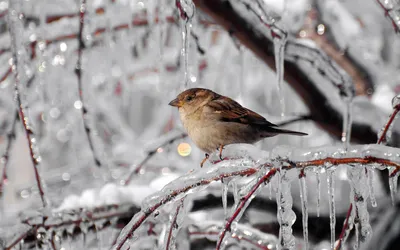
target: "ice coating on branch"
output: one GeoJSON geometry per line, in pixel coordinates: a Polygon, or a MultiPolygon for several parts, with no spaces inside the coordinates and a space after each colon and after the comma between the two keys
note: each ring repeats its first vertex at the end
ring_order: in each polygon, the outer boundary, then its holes
{"type": "Polygon", "coordinates": [[[116,249],[124,244],[134,233],[137,228],[155,211],[164,205],[172,201],[175,201],[184,197],[190,193],[197,192],[205,188],[214,181],[233,176],[246,175],[254,174],[257,170],[252,168],[254,164],[250,161],[236,160],[232,160],[228,161],[223,161],[210,167],[206,168],[197,169],[190,173],[186,174],[166,185],[162,190],[155,193],[145,199],[142,203],[141,211],[135,215],[132,219],[122,230],[115,245],[114,244],[113,249],[116,249]]]}
{"type": "Polygon", "coordinates": [[[279,235],[279,239],[280,249],[294,249],[295,245],[295,238],[292,232],[292,226],[296,220],[296,216],[292,208],[293,204],[293,199],[291,193],[290,186],[291,188],[290,180],[287,175],[287,171],[281,168],[279,174],[278,185],[277,202],[278,210],[277,215],[280,226],[279,235]]]}
{"type": "Polygon", "coordinates": [[[285,33],[285,36],[281,37],[275,36],[273,39],[274,47],[275,65],[277,77],[277,86],[279,94],[279,98],[281,107],[281,116],[283,117],[285,114],[285,101],[283,88],[284,68],[284,58],[285,46],[287,38],[285,33]]]}
{"type": "Polygon", "coordinates": [[[184,219],[186,215],[184,205],[186,196],[180,200],[176,202],[175,203],[174,208],[170,214],[169,222],[166,233],[164,237],[164,241],[162,247],[159,249],[164,250],[171,250],[176,249],[176,241],[177,235],[183,223],[184,219]]]}
{"type": "Polygon", "coordinates": [[[369,194],[368,186],[368,182],[367,178],[365,174],[365,166],[358,164],[348,165],[348,175],[353,192],[354,197],[350,197],[353,204],[353,209],[355,209],[358,220],[358,223],[360,223],[361,231],[361,241],[365,241],[369,239],[372,233],[372,229],[369,220],[369,214],[367,208],[367,201],[369,194]]]}
{"type": "Polygon", "coordinates": [[[300,173],[299,183],[300,187],[301,209],[302,207],[302,220],[303,232],[304,244],[304,248],[307,249],[309,248],[308,235],[308,212],[307,193],[307,189],[306,182],[305,177],[306,179],[305,172],[304,174],[300,173]]]}
{"type": "Polygon", "coordinates": [[[327,178],[328,192],[329,198],[328,196],[329,204],[330,221],[331,239],[331,249],[334,249],[335,239],[335,229],[336,223],[335,204],[335,190],[334,175],[335,169],[331,168],[328,168],[326,174],[327,172],[327,178]]]}
{"type": "Polygon", "coordinates": [[[397,191],[398,181],[399,173],[400,171],[398,171],[394,174],[393,174],[396,169],[397,168],[391,168],[389,172],[389,185],[392,202],[392,205],[395,206],[397,198],[397,191]]]}

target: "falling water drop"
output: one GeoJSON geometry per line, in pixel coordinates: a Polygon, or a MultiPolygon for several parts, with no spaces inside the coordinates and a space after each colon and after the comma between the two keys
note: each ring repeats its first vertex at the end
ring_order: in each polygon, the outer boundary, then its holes
{"type": "Polygon", "coordinates": [[[287,38],[286,36],[278,37],[280,36],[276,36],[273,38],[274,46],[275,63],[277,78],[277,87],[278,89],[281,108],[281,116],[283,117],[285,114],[285,102],[283,88],[284,66],[284,54],[287,38]]]}

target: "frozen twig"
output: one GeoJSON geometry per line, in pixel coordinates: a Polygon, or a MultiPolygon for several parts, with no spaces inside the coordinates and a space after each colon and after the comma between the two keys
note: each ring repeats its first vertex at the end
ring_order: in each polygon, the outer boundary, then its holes
{"type": "MultiPolygon", "coordinates": [[[[16,33],[20,29],[22,29],[21,19],[16,19],[16,15],[19,15],[19,10],[15,9],[9,12],[9,32],[11,36],[11,43],[13,58],[13,62],[12,69],[14,74],[15,80],[14,78],[15,98],[17,104],[19,116],[23,126],[28,143],[30,155],[30,158],[32,162],[36,181],[43,207],[47,207],[47,202],[45,197],[44,190],[41,178],[39,172],[38,167],[40,163],[41,158],[37,146],[37,142],[32,129],[30,121],[26,114],[27,105],[23,104],[21,95],[20,90],[20,80],[22,76],[20,75],[20,71],[23,67],[19,63],[19,58],[21,57],[18,53],[18,48],[19,50],[17,39],[20,39],[16,33]],[[12,13],[15,11],[17,13],[12,13]]],[[[9,9],[12,9],[11,5],[9,9]]]]}
{"type": "Polygon", "coordinates": [[[217,244],[216,250],[222,249],[221,248],[221,246],[226,234],[226,232],[231,230],[231,226],[238,216],[242,211],[248,201],[262,184],[269,181],[275,174],[277,170],[276,168],[272,168],[268,171],[269,172],[262,177],[258,180],[258,181],[251,189],[241,200],[239,204],[237,206],[234,213],[233,214],[227,221],[224,228],[221,233],[218,241],[217,244]]]}
{"type": "Polygon", "coordinates": [[[400,10],[390,9],[386,8],[382,2],[380,1],[382,0],[376,0],[380,7],[384,10],[385,14],[385,16],[390,18],[392,23],[393,28],[397,34],[398,33],[400,32],[400,10]],[[397,10],[397,14],[396,12],[397,10]]]}
{"type": "Polygon", "coordinates": [[[182,133],[172,138],[169,138],[168,140],[161,143],[153,149],[147,152],[146,156],[142,159],[138,165],[130,172],[128,176],[124,182],[124,185],[128,185],[134,176],[140,172],[140,171],[143,167],[157,152],[158,148],[167,146],[167,145],[171,144],[177,140],[187,137],[187,135],[186,133],[182,133]]]}
{"type": "MultiPolygon", "coordinates": [[[[346,231],[350,228],[349,221],[349,219],[351,215],[353,206],[352,207],[352,203],[351,203],[347,212],[346,218],[340,235],[338,241],[338,243],[335,249],[340,250],[341,249],[341,245],[344,240],[346,234],[350,233],[346,231]]],[[[393,107],[393,111],[388,121],[384,127],[378,139],[377,144],[381,144],[384,140],[386,138],[386,134],[390,127],[400,108],[400,105],[396,105],[393,107]]],[[[366,167],[365,171],[368,172],[368,170],[366,167]]],[[[398,168],[396,172],[398,172],[398,168]]],[[[394,175],[392,174],[393,177],[396,173],[394,175]]]]}
{"type": "MultiPolygon", "coordinates": [[[[260,171],[260,168],[252,167],[237,171],[232,170],[220,173],[208,170],[208,173],[213,175],[207,178],[198,178],[197,175],[199,171],[206,171],[203,169],[197,170],[181,178],[191,180],[182,187],[173,186],[173,183],[179,183],[184,182],[183,179],[178,179],[168,185],[171,185],[171,188],[167,185],[164,189],[168,191],[152,196],[152,200],[142,207],[142,211],[136,214],[129,224],[125,227],[113,249],[121,249],[125,243],[134,233],[147,219],[153,213],[164,205],[173,201],[177,198],[192,190],[201,186],[208,186],[211,182],[218,181],[225,178],[236,176],[252,176],[260,171]]],[[[280,158],[270,159],[270,161],[283,164],[282,169],[287,170],[296,168],[301,169],[312,167],[324,166],[328,164],[336,166],[340,165],[357,164],[365,165],[378,164],[395,167],[393,172],[396,172],[400,170],[400,164],[391,160],[379,157],[367,156],[363,157],[347,157],[339,158],[327,157],[322,159],[305,161],[292,161],[288,159],[284,159],[280,158]]],[[[242,211],[245,204],[262,183],[261,181],[258,181],[245,196],[246,198],[240,202],[232,218],[227,223],[221,235],[224,237],[233,221],[242,211]]],[[[261,178],[265,181],[269,180],[276,172],[276,169],[271,168],[268,173],[261,178]]],[[[271,162],[267,162],[260,166],[263,168],[271,166],[271,162]]],[[[220,165],[216,165],[213,167],[217,167],[220,165]]]]}
{"type": "Polygon", "coordinates": [[[83,51],[85,47],[83,35],[83,32],[85,20],[85,15],[87,6],[86,5],[86,0],[81,0],[79,7],[79,32],[77,37],[78,41],[78,57],[75,72],[77,76],[78,84],[78,94],[81,105],[83,123],[89,146],[93,156],[96,166],[101,167],[102,164],[97,155],[94,148],[94,145],[91,133],[91,129],[88,123],[88,111],[83,97],[82,68],[82,57],[83,51]]]}
{"type": "Polygon", "coordinates": [[[400,109],[400,105],[396,105],[393,109],[393,111],[391,115],[382,132],[378,140],[377,144],[381,144],[384,140],[385,142],[386,135],[391,125],[394,120],[400,109]]]}
{"type": "MultiPolygon", "coordinates": [[[[103,220],[110,221],[115,218],[119,218],[129,216],[136,210],[137,212],[137,207],[133,207],[130,205],[121,206],[109,205],[108,206],[98,207],[90,210],[86,210],[80,211],[79,210],[65,211],[58,213],[52,214],[52,217],[47,217],[45,221],[41,220],[38,220],[34,217],[26,219],[22,223],[29,225],[31,229],[23,233],[14,240],[7,244],[7,240],[5,249],[11,249],[23,240],[25,240],[29,235],[36,234],[36,230],[40,227],[44,228],[46,230],[51,230],[67,228],[72,225],[76,225],[76,227],[79,227],[80,223],[87,222],[92,223],[103,220]],[[43,221],[43,223],[38,223],[35,221],[43,221]],[[74,214],[73,218],[71,218],[70,214],[74,214]]],[[[111,223],[105,223],[104,221],[104,225],[111,225],[111,223]]]]}
{"type": "Polygon", "coordinates": [[[136,215],[127,226],[127,233],[122,235],[122,237],[118,239],[117,243],[112,248],[118,250],[122,248],[125,243],[133,234],[143,223],[146,219],[158,209],[162,206],[172,201],[180,195],[200,186],[206,186],[215,181],[218,181],[224,178],[235,176],[249,176],[257,173],[258,169],[254,168],[248,168],[243,170],[237,171],[228,172],[217,175],[209,179],[202,179],[196,182],[179,189],[173,190],[162,198],[152,206],[147,208],[136,215]]]}
{"type": "Polygon", "coordinates": [[[7,142],[4,154],[3,155],[0,159],[0,163],[2,163],[3,167],[3,172],[2,176],[0,180],[0,197],[2,196],[3,192],[4,185],[6,184],[8,178],[7,175],[7,170],[9,162],[9,156],[12,145],[15,140],[16,128],[16,123],[18,119],[19,115],[17,111],[16,111],[12,121],[11,129],[7,135],[7,142]]]}
{"type": "Polygon", "coordinates": [[[180,211],[183,207],[184,199],[186,198],[182,198],[177,206],[175,213],[171,221],[171,223],[168,231],[167,240],[165,247],[165,250],[175,249],[174,248],[172,244],[173,244],[173,239],[172,241],[173,236],[173,232],[175,227],[176,227],[178,215],[179,215],[180,211]]]}

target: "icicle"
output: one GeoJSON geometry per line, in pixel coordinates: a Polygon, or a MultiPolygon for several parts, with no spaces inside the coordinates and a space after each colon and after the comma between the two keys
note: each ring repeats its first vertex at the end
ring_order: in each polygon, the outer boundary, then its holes
{"type": "Polygon", "coordinates": [[[276,69],[277,79],[277,85],[279,94],[281,109],[281,116],[283,117],[285,114],[285,101],[284,96],[283,89],[284,67],[284,57],[285,45],[287,40],[287,36],[286,35],[281,37],[275,35],[273,39],[274,45],[275,65],[276,69]]]}
{"type": "Polygon", "coordinates": [[[355,228],[355,237],[354,248],[355,250],[359,249],[359,244],[360,236],[359,238],[360,233],[359,232],[360,225],[357,221],[354,226],[355,228]]]}
{"type": "Polygon", "coordinates": [[[238,204],[239,200],[240,200],[239,197],[238,185],[237,185],[236,181],[231,181],[233,188],[234,203],[235,205],[238,204]]]}
{"type": "Polygon", "coordinates": [[[227,211],[227,200],[229,185],[229,181],[225,180],[222,180],[222,201],[224,212],[224,218],[226,219],[228,214],[227,211]]]}
{"type": "Polygon", "coordinates": [[[294,249],[295,245],[295,239],[292,232],[292,226],[296,219],[296,215],[292,209],[293,201],[291,194],[290,186],[290,179],[286,175],[287,170],[281,168],[279,173],[278,186],[277,202],[278,210],[277,215],[280,226],[279,235],[279,249],[294,249]]]}
{"type": "Polygon", "coordinates": [[[343,119],[343,126],[342,137],[341,139],[343,143],[345,150],[347,150],[348,146],[349,146],[351,134],[352,118],[352,104],[351,99],[345,99],[346,107],[343,119]]]}
{"type": "Polygon", "coordinates": [[[195,7],[192,1],[190,0],[180,0],[178,1],[177,2],[177,6],[180,12],[181,16],[180,21],[181,19],[182,39],[181,60],[183,61],[184,81],[184,89],[188,88],[189,82],[189,71],[188,73],[189,67],[189,63],[188,59],[189,55],[188,56],[190,41],[190,37],[192,25],[191,21],[194,15],[195,7]]]}
{"type": "Polygon", "coordinates": [[[389,172],[389,185],[392,202],[392,204],[394,207],[396,203],[397,185],[398,181],[399,171],[393,175],[393,172],[396,171],[396,168],[391,168],[389,172]]]}
{"type": "Polygon", "coordinates": [[[364,165],[356,164],[352,166],[348,166],[348,175],[353,192],[353,197],[351,197],[351,201],[353,204],[353,208],[356,212],[355,213],[358,219],[358,223],[360,224],[361,230],[361,241],[365,241],[370,237],[372,233],[372,229],[369,222],[369,214],[367,208],[367,204],[366,200],[367,200],[369,193],[368,186],[368,181],[365,174],[365,170],[364,165]]]}
{"type": "Polygon", "coordinates": [[[272,200],[272,185],[270,184],[268,185],[269,189],[269,199],[272,200]]]}
{"type": "Polygon", "coordinates": [[[377,204],[374,190],[373,181],[373,169],[370,169],[366,168],[365,173],[368,179],[368,184],[369,196],[371,201],[371,205],[374,207],[377,207],[377,204]]]}
{"type": "Polygon", "coordinates": [[[320,173],[318,169],[316,171],[317,190],[317,217],[320,217],[320,204],[321,190],[321,186],[320,173]]]}
{"type": "Polygon", "coordinates": [[[305,175],[299,178],[300,188],[300,193],[302,212],[302,219],[303,231],[304,245],[304,249],[309,249],[308,238],[308,211],[307,206],[308,208],[307,197],[307,189],[305,179],[305,175]]]}
{"type": "Polygon", "coordinates": [[[334,169],[330,168],[331,169],[327,169],[327,178],[328,192],[329,198],[328,196],[329,204],[330,220],[331,240],[331,249],[334,249],[335,239],[335,227],[336,223],[335,210],[335,196],[334,198],[335,193],[334,175],[334,169]]]}

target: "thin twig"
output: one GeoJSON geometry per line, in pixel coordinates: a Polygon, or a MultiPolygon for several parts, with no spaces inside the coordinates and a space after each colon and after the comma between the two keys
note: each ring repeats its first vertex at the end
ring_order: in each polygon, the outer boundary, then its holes
{"type": "Polygon", "coordinates": [[[385,16],[390,18],[391,20],[392,25],[396,33],[399,33],[400,31],[400,29],[398,25],[397,24],[396,20],[394,20],[392,16],[388,13],[391,11],[395,11],[396,10],[388,9],[382,4],[380,0],[376,0],[380,7],[384,10],[385,14],[385,16]]]}
{"type": "Polygon", "coordinates": [[[179,214],[180,210],[183,206],[184,201],[185,197],[180,200],[173,218],[172,217],[170,228],[169,228],[167,240],[166,245],[166,250],[169,250],[171,244],[173,231],[176,226],[177,222],[177,218],[179,214]]]}
{"type": "Polygon", "coordinates": [[[161,144],[157,146],[152,150],[148,151],[147,154],[140,162],[130,173],[126,180],[124,181],[124,185],[129,185],[130,182],[135,175],[138,174],[145,164],[157,153],[157,149],[161,147],[164,147],[170,144],[171,144],[177,140],[187,137],[187,135],[186,133],[182,133],[161,144]]]}
{"type": "MultiPolygon", "coordinates": [[[[11,24],[9,26],[9,32],[11,35],[12,40],[11,45],[12,43],[13,65],[13,71],[15,80],[14,81],[15,95],[15,99],[17,103],[18,111],[21,122],[22,122],[29,148],[30,156],[33,165],[35,177],[43,207],[46,207],[47,205],[41,178],[39,174],[38,168],[40,161],[40,156],[38,152],[34,152],[34,150],[37,150],[36,139],[33,132],[28,118],[25,113],[25,109],[27,109],[27,105],[23,105],[20,91],[19,90],[20,79],[18,65],[18,56],[17,52],[18,48],[16,40],[17,38],[15,33],[11,24]]],[[[9,20],[12,20],[12,17],[9,17],[9,20]]],[[[12,23],[12,21],[9,22],[12,23]]]]}
{"type": "Polygon", "coordinates": [[[0,197],[2,196],[3,192],[3,188],[6,183],[8,178],[7,174],[7,170],[9,162],[9,156],[12,145],[15,140],[16,134],[16,123],[18,119],[19,115],[17,110],[16,112],[12,122],[11,129],[8,134],[7,137],[7,142],[5,151],[3,155],[0,159],[0,164],[2,161],[3,165],[3,172],[2,176],[0,180],[0,197]]]}
{"type": "Polygon", "coordinates": [[[96,154],[94,147],[93,141],[91,135],[91,128],[90,128],[87,120],[88,112],[83,96],[82,77],[82,56],[85,45],[83,39],[83,33],[85,18],[86,8],[87,8],[86,4],[86,0],[81,0],[79,11],[79,31],[77,36],[79,45],[78,50],[78,57],[75,72],[77,76],[78,82],[78,93],[79,99],[82,105],[81,109],[82,111],[82,116],[85,132],[88,142],[91,151],[95,162],[96,166],[101,167],[101,163],[96,154]]]}
{"type": "Polygon", "coordinates": [[[262,184],[269,181],[275,174],[278,170],[275,168],[271,168],[268,173],[261,178],[259,180],[251,189],[241,200],[232,216],[228,219],[226,224],[223,230],[220,235],[219,240],[218,239],[216,250],[219,250],[225,237],[226,233],[226,232],[231,230],[231,226],[232,224],[241,212],[241,211],[244,207],[248,201],[250,199],[260,186],[262,184]]]}
{"type": "Polygon", "coordinates": [[[341,245],[345,235],[346,231],[349,226],[349,219],[351,215],[352,209],[352,203],[350,203],[349,209],[348,209],[346,218],[340,235],[339,237],[337,246],[336,246],[335,250],[337,250],[341,249],[341,245]]]}
{"type": "Polygon", "coordinates": [[[398,106],[394,107],[393,111],[390,117],[383,130],[381,135],[378,140],[377,144],[380,144],[385,140],[388,129],[389,131],[390,126],[394,120],[394,119],[399,111],[400,109],[400,105],[396,105],[398,106]]]}

